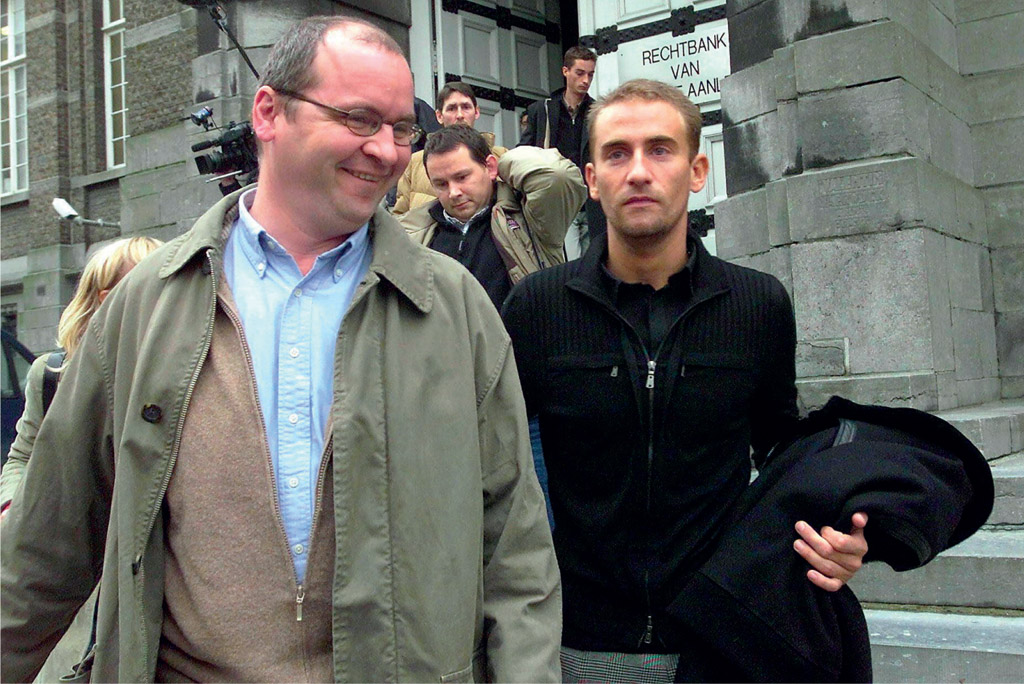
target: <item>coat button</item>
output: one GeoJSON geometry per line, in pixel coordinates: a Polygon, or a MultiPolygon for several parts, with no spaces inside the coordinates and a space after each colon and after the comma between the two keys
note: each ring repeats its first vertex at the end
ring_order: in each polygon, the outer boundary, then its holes
{"type": "Polygon", "coordinates": [[[156,423],[160,421],[162,417],[162,409],[158,406],[154,404],[146,404],[143,408],[141,414],[144,420],[151,423],[156,423]]]}

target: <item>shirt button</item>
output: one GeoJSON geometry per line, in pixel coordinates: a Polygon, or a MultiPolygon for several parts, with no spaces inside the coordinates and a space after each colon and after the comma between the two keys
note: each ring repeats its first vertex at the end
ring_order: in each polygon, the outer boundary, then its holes
{"type": "Polygon", "coordinates": [[[297,298],[301,297],[302,293],[302,292],[301,288],[296,288],[293,293],[296,298],[297,298]]]}
{"type": "Polygon", "coordinates": [[[289,479],[288,483],[291,488],[295,488],[299,485],[299,481],[297,477],[293,477],[289,479]]]}
{"type": "Polygon", "coordinates": [[[255,266],[258,272],[263,272],[265,269],[265,264],[263,263],[259,263],[255,266]]]}
{"type": "Polygon", "coordinates": [[[298,348],[294,347],[289,350],[289,355],[293,358],[295,358],[299,356],[300,352],[298,348]]]}
{"type": "Polygon", "coordinates": [[[344,273],[343,269],[339,268],[335,270],[335,276],[339,278],[341,278],[344,274],[344,273]]]}
{"type": "Polygon", "coordinates": [[[290,423],[294,425],[298,422],[299,418],[298,414],[292,413],[294,414],[289,415],[288,419],[290,423]]]}
{"type": "Polygon", "coordinates": [[[301,544],[296,544],[293,548],[294,552],[298,555],[303,553],[304,551],[304,546],[301,544]]]}

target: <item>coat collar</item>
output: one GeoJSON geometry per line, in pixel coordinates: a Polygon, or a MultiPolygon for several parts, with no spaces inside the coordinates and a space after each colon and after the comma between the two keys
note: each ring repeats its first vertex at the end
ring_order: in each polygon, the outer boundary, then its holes
{"type": "MultiPolygon", "coordinates": [[[[398,222],[382,207],[378,206],[370,220],[370,233],[373,255],[369,270],[392,285],[423,313],[431,311],[434,297],[434,270],[428,250],[413,243],[398,222]]],[[[243,188],[223,198],[198,219],[194,227],[176,240],[176,248],[169,250],[167,259],[160,269],[159,276],[164,279],[172,276],[200,255],[210,250],[215,251],[218,261],[223,252],[228,228],[237,216],[238,197],[248,188],[243,188]]]]}
{"type": "Polygon", "coordinates": [[[224,248],[225,224],[237,217],[237,205],[239,196],[249,188],[247,187],[238,190],[224,197],[202,215],[195,223],[192,228],[173,242],[174,248],[169,250],[167,258],[159,271],[159,278],[167,278],[177,273],[195,258],[210,249],[222,253],[224,248]]]}
{"type": "MultiPolygon", "coordinates": [[[[564,86],[551,92],[549,98],[552,100],[560,102],[563,100],[566,87],[564,86]]],[[[595,100],[588,92],[581,101],[580,106],[580,111],[586,112],[589,107],[595,100]]]]}
{"type": "Polygon", "coordinates": [[[430,249],[417,244],[410,239],[401,225],[385,208],[378,206],[370,222],[370,235],[373,251],[370,271],[389,282],[423,313],[429,313],[433,305],[435,290],[435,270],[430,249]]]}
{"type": "MultiPolygon", "coordinates": [[[[566,287],[582,292],[613,307],[614,303],[609,300],[608,290],[603,284],[602,275],[608,252],[607,234],[603,234],[592,242],[591,246],[580,259],[576,275],[566,282],[566,287]]],[[[695,255],[694,269],[691,277],[693,301],[730,289],[730,283],[722,261],[708,252],[699,238],[689,233],[687,239],[688,249],[692,249],[695,255]]]]}

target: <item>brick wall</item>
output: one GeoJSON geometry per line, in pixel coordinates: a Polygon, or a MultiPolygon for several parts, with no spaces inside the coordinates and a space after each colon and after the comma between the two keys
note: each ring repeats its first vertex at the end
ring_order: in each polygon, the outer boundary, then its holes
{"type": "Polygon", "coordinates": [[[4,231],[4,257],[11,246],[18,250],[11,255],[18,256],[34,248],[68,240],[68,233],[59,223],[49,205],[50,199],[62,189],[61,178],[67,174],[66,149],[69,137],[67,110],[67,43],[66,16],[62,10],[64,2],[26,2],[27,21],[26,42],[29,184],[29,201],[8,216],[5,210],[4,231]]]}
{"type": "MultiPolygon", "coordinates": [[[[191,11],[186,9],[186,13],[177,12],[155,21],[165,25],[156,33],[174,29],[171,33],[150,39],[145,32],[147,25],[133,21],[134,28],[129,29],[129,44],[135,40],[144,40],[127,49],[129,88],[129,131],[133,136],[177,125],[182,116],[181,112],[192,103],[192,61],[196,54],[196,25],[182,27],[179,18],[182,14],[191,15],[191,11]]],[[[162,1],[143,4],[162,5],[162,1]]],[[[167,3],[176,6],[170,9],[182,8],[176,3],[167,3]]]]}

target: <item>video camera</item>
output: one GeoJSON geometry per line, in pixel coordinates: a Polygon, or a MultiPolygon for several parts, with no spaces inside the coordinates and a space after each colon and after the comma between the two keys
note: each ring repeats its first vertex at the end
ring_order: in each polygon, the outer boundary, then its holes
{"type": "MultiPolygon", "coordinates": [[[[205,106],[188,117],[195,125],[203,127],[205,131],[221,130],[216,137],[191,145],[192,152],[213,151],[197,155],[194,159],[200,175],[214,174],[213,180],[222,180],[232,176],[241,187],[256,180],[258,169],[258,160],[255,133],[250,123],[230,121],[226,127],[218,127],[214,121],[212,108],[205,106]]],[[[177,0],[181,3],[196,9],[207,9],[218,28],[227,36],[258,81],[260,76],[245,51],[227,25],[225,12],[216,0],[177,0]]],[[[224,183],[221,192],[225,192],[224,183]]]]}
{"type": "Polygon", "coordinates": [[[209,106],[204,106],[189,117],[194,124],[203,127],[205,131],[221,130],[216,137],[191,145],[192,152],[212,151],[205,154],[199,154],[194,159],[198,172],[202,175],[212,174],[216,176],[235,175],[240,185],[245,185],[254,181],[258,170],[258,161],[254,130],[249,122],[230,122],[224,127],[218,127],[213,119],[213,111],[209,106]]]}

